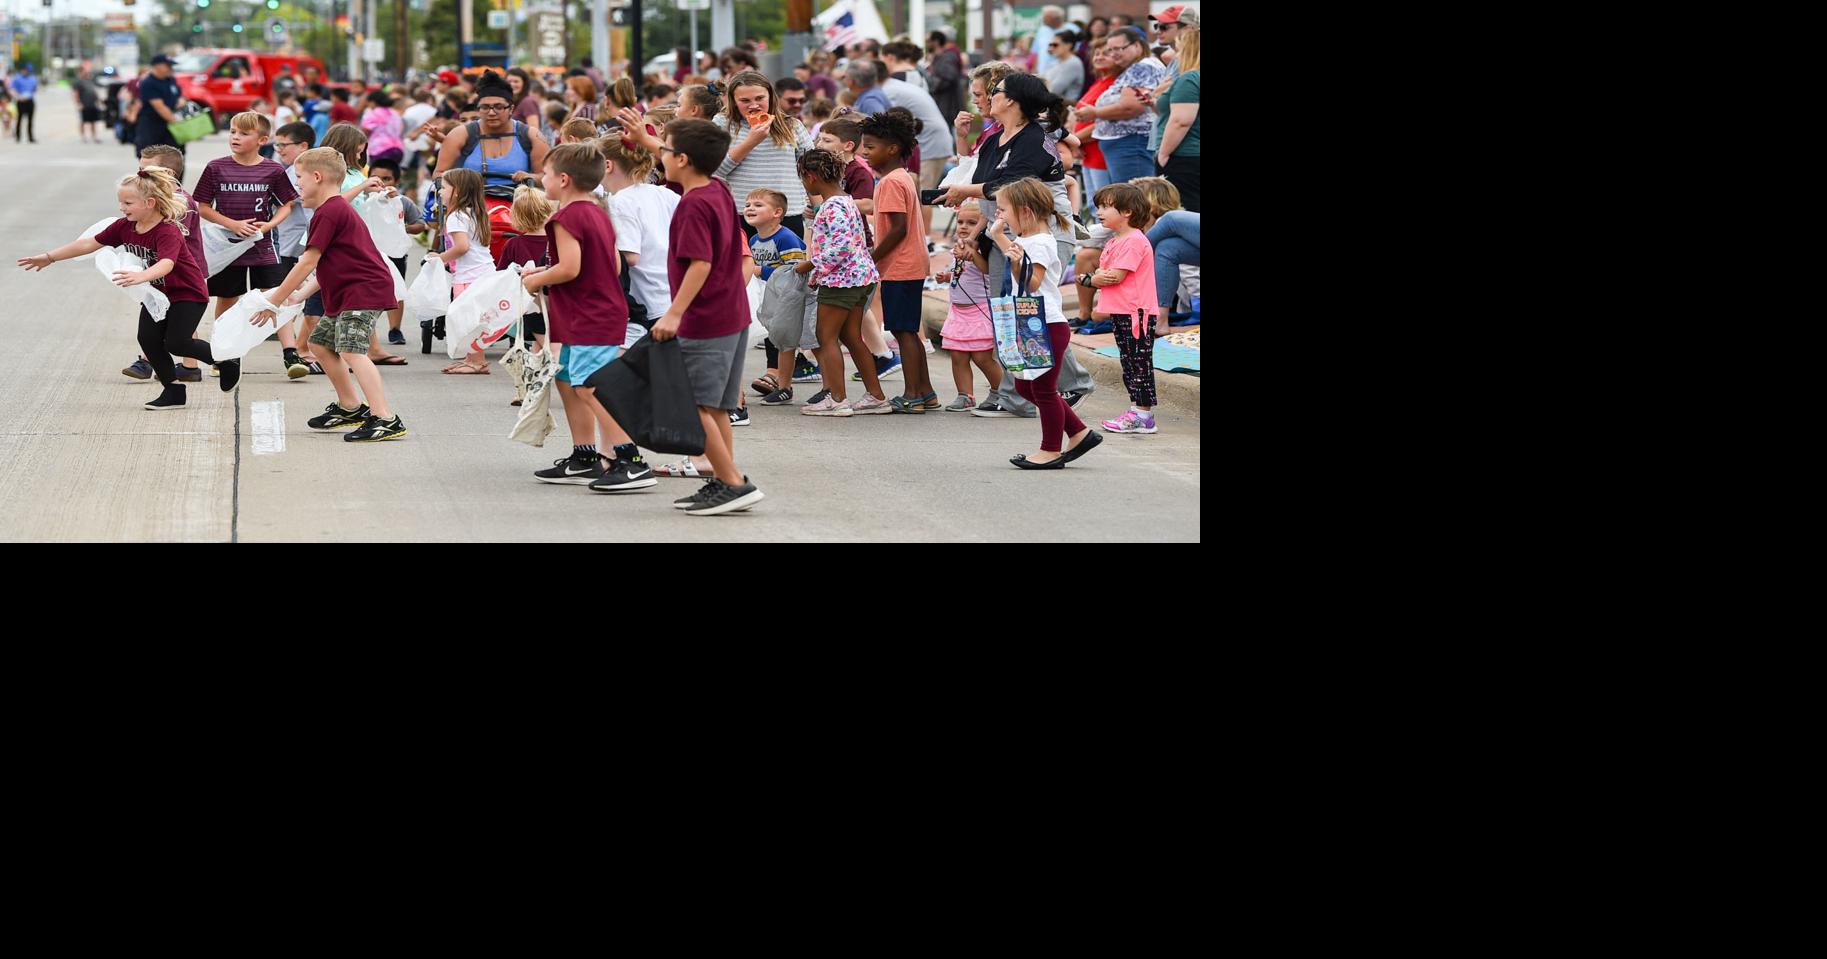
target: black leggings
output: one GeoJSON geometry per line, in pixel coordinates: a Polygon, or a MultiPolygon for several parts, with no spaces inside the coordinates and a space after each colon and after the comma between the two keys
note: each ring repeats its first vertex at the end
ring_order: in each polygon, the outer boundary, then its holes
{"type": "Polygon", "coordinates": [[[177,381],[171,355],[196,359],[204,363],[215,364],[209,343],[193,337],[208,304],[197,302],[171,302],[165,321],[155,321],[143,306],[140,312],[138,338],[142,353],[154,369],[161,384],[168,386],[177,381]]]}
{"type": "Polygon", "coordinates": [[[18,115],[15,131],[15,139],[18,143],[23,136],[35,143],[35,101],[31,99],[22,99],[17,101],[18,115]],[[26,133],[29,124],[31,130],[30,134],[26,133]]]}

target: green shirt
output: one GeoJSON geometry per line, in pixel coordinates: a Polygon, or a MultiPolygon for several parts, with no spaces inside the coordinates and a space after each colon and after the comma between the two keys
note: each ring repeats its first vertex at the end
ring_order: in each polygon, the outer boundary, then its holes
{"type": "MultiPolygon", "coordinates": [[[[1196,70],[1179,77],[1166,95],[1157,100],[1157,142],[1164,142],[1165,132],[1174,103],[1198,104],[1200,71],[1196,70]]],[[[1200,155],[1200,119],[1196,118],[1172,156],[1189,156],[1196,157],[1200,155]]]]}

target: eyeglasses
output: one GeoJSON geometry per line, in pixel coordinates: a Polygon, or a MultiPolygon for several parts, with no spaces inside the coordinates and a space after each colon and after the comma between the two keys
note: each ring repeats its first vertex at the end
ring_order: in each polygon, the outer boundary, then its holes
{"type": "Polygon", "coordinates": [[[673,154],[677,154],[680,152],[670,147],[661,146],[658,151],[663,154],[669,153],[673,154]]]}
{"type": "Polygon", "coordinates": [[[505,105],[481,105],[477,108],[482,112],[504,112],[512,109],[512,106],[503,104],[505,105]]]}
{"type": "Polygon", "coordinates": [[[806,98],[783,98],[782,101],[787,107],[802,107],[806,102],[806,98]]]}

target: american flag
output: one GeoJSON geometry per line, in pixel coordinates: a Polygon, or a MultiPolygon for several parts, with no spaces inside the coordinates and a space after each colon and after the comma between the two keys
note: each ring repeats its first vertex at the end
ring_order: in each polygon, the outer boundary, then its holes
{"type": "Polygon", "coordinates": [[[825,29],[827,51],[842,51],[853,43],[859,42],[865,38],[856,28],[855,18],[847,11],[825,29]]]}

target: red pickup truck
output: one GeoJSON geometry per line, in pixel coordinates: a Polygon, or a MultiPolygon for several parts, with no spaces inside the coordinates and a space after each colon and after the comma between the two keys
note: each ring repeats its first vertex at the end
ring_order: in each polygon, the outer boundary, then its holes
{"type": "Polygon", "coordinates": [[[174,68],[180,88],[186,98],[207,107],[216,118],[218,127],[224,127],[232,116],[247,109],[256,99],[265,100],[271,110],[279,93],[298,90],[302,84],[321,83],[328,88],[342,87],[354,89],[354,85],[329,82],[329,75],[322,62],[310,56],[261,54],[250,50],[222,49],[191,49],[175,57],[174,68]]]}

